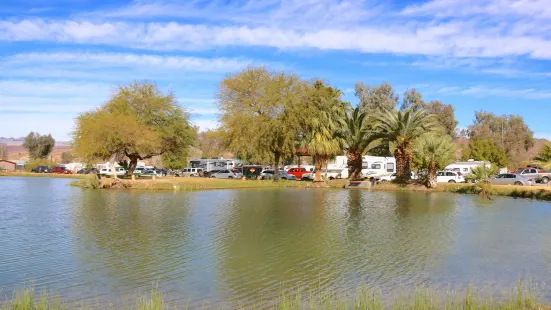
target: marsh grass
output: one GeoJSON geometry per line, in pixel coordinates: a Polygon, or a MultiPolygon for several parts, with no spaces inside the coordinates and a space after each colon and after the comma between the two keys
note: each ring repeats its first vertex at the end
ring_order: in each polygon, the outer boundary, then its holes
{"type": "MultiPolygon", "coordinates": [[[[261,301],[249,306],[245,306],[237,300],[232,307],[211,307],[204,305],[196,308],[203,309],[268,309],[279,310],[328,309],[381,310],[385,309],[394,310],[431,310],[442,309],[451,310],[455,309],[472,310],[476,309],[495,310],[551,309],[538,304],[532,286],[526,290],[520,281],[516,288],[507,296],[496,300],[489,294],[468,287],[463,293],[449,291],[444,293],[424,287],[416,288],[412,293],[402,292],[392,297],[384,296],[380,291],[362,288],[358,289],[353,295],[339,294],[332,291],[322,290],[303,291],[299,290],[293,291],[281,289],[277,299],[268,303],[261,301]]],[[[126,301],[118,305],[104,305],[81,302],[63,302],[58,295],[41,292],[37,298],[33,287],[26,287],[16,290],[13,294],[12,298],[0,303],[0,310],[38,310],[87,309],[91,310],[102,309],[153,310],[176,309],[191,309],[187,304],[179,305],[168,301],[156,286],[149,293],[141,294],[133,301],[126,301]]]]}

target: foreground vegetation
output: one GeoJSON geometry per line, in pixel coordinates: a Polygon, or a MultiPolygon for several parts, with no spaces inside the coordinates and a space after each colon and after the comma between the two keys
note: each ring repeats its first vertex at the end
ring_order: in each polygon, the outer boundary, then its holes
{"type": "MultiPolygon", "coordinates": [[[[238,301],[233,302],[232,309],[279,309],[283,310],[320,309],[367,309],[371,310],[386,309],[407,309],[415,310],[444,309],[505,309],[509,310],[534,309],[551,309],[551,308],[537,304],[536,296],[530,289],[525,290],[520,283],[509,295],[501,298],[493,298],[490,294],[468,288],[462,293],[450,291],[444,293],[424,288],[418,288],[410,293],[399,294],[391,298],[377,291],[366,289],[360,289],[352,296],[317,290],[304,293],[300,291],[290,292],[282,290],[276,300],[271,302],[261,300],[253,305],[244,306],[238,301]]],[[[155,288],[150,292],[139,296],[131,301],[124,301],[119,304],[111,304],[107,305],[91,302],[65,302],[57,295],[44,292],[37,297],[32,286],[15,291],[11,299],[0,301],[0,310],[68,309],[132,309],[147,310],[176,309],[190,309],[188,304],[183,305],[167,300],[160,291],[155,288]]],[[[224,307],[210,307],[206,305],[199,308],[204,309],[224,309],[224,307]]]]}

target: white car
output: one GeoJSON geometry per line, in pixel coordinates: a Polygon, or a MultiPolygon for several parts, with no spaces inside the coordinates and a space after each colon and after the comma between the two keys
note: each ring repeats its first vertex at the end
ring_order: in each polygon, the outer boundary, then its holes
{"type": "Polygon", "coordinates": [[[230,170],[222,170],[218,172],[211,175],[211,178],[228,179],[238,179],[242,178],[242,174],[239,172],[233,172],[230,170]]]}
{"type": "Polygon", "coordinates": [[[185,168],[175,174],[178,177],[196,177],[203,176],[203,169],[201,168],[185,168]]]}
{"type": "MultiPolygon", "coordinates": [[[[125,169],[122,167],[116,167],[115,169],[117,177],[118,176],[124,176],[126,173],[126,169],[125,169]]],[[[111,168],[105,168],[101,169],[99,174],[102,175],[107,176],[111,176],[112,174],[111,168]]]]}
{"type": "MultiPolygon", "coordinates": [[[[389,175],[385,175],[379,178],[378,181],[379,183],[390,182],[396,179],[397,175],[397,173],[393,173],[389,175]]],[[[411,174],[411,178],[412,180],[416,180],[417,178],[417,176],[412,170],[411,174]]]]}
{"type": "Polygon", "coordinates": [[[464,177],[461,173],[453,171],[438,171],[436,177],[437,183],[464,183],[465,181],[464,177]]]}

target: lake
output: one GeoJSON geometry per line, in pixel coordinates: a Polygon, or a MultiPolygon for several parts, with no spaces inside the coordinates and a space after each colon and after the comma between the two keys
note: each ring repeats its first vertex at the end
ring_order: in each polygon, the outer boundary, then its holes
{"type": "MultiPolygon", "coordinates": [[[[193,307],[204,305],[249,305],[275,298],[281,290],[321,288],[343,293],[354,292],[359,286],[370,287],[390,293],[423,285],[442,290],[463,288],[469,284],[496,292],[509,292],[519,279],[528,279],[542,287],[551,277],[551,203],[499,197],[487,201],[476,196],[439,193],[400,193],[351,190],[295,189],[230,190],[186,192],[155,192],[92,190],[70,187],[68,179],[0,177],[0,298],[10,297],[14,288],[31,283],[37,290],[46,289],[60,293],[64,299],[114,302],[158,286],[168,298],[193,307]]],[[[539,296],[542,301],[551,301],[551,296],[544,292],[539,296]]]]}

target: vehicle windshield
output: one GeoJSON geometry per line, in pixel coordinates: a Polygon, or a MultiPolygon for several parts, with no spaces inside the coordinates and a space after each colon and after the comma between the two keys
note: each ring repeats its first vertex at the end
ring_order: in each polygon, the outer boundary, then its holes
{"type": "Polygon", "coordinates": [[[524,168],[519,168],[515,170],[515,173],[522,173],[524,170],[524,168]]]}

